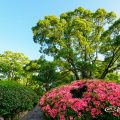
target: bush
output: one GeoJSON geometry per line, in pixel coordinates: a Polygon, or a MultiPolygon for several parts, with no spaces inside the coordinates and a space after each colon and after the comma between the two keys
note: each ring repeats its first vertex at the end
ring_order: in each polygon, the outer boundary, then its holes
{"type": "Polygon", "coordinates": [[[0,81],[0,116],[3,116],[4,118],[9,117],[13,118],[14,116],[20,112],[21,112],[32,109],[35,104],[37,104],[38,98],[36,94],[31,90],[22,85],[12,81],[0,81]]]}
{"type": "Polygon", "coordinates": [[[46,117],[47,120],[92,120],[120,120],[120,85],[116,83],[111,82],[107,82],[94,80],[87,80],[83,81],[81,80],[79,81],[75,81],[70,84],[59,87],[60,88],[53,89],[45,94],[40,100],[41,109],[44,113],[46,117]],[[112,111],[106,112],[105,109],[111,106],[113,107],[112,111]]]}

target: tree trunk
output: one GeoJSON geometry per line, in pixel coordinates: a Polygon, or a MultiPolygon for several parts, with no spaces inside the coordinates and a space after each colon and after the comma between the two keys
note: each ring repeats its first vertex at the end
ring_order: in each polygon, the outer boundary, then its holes
{"type": "Polygon", "coordinates": [[[88,78],[89,78],[87,73],[86,68],[83,68],[82,73],[82,77],[83,79],[88,78]]]}
{"type": "Polygon", "coordinates": [[[100,79],[104,79],[108,72],[110,67],[111,67],[112,62],[113,64],[114,58],[114,53],[112,57],[112,58],[107,66],[104,70],[100,78],[100,79]]]}
{"type": "Polygon", "coordinates": [[[72,68],[73,66],[72,70],[76,78],[76,80],[79,80],[80,79],[75,65],[73,62],[71,62],[72,68]]]}
{"type": "Polygon", "coordinates": [[[108,72],[108,68],[106,68],[102,74],[100,78],[100,79],[104,79],[108,72]]]}
{"type": "Polygon", "coordinates": [[[88,74],[87,71],[88,73],[87,68],[87,64],[86,66],[87,60],[87,56],[86,45],[85,47],[85,51],[84,56],[85,54],[84,59],[84,61],[85,63],[81,71],[82,71],[82,76],[83,80],[84,78],[88,78],[88,74]]]}
{"type": "Polygon", "coordinates": [[[90,71],[90,76],[89,74],[90,79],[93,79],[93,73],[94,72],[90,71]]]}
{"type": "Polygon", "coordinates": [[[80,79],[77,73],[78,72],[74,72],[74,74],[76,78],[76,80],[79,80],[80,79]]]}
{"type": "Polygon", "coordinates": [[[72,68],[71,72],[72,71],[76,78],[76,80],[79,80],[80,79],[75,65],[74,62],[74,61],[71,56],[70,53],[67,59],[68,63],[71,65],[71,70],[72,68]]]}

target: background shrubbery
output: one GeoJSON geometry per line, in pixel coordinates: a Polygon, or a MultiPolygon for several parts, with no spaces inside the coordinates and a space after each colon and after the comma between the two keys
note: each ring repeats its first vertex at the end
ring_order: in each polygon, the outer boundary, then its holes
{"type": "Polygon", "coordinates": [[[7,117],[12,118],[17,114],[20,112],[27,110],[29,110],[33,108],[36,103],[37,105],[38,99],[38,98],[36,94],[31,90],[26,87],[19,84],[15,82],[11,81],[0,81],[0,102],[1,100],[0,105],[0,116],[3,116],[5,118],[7,117]]]}

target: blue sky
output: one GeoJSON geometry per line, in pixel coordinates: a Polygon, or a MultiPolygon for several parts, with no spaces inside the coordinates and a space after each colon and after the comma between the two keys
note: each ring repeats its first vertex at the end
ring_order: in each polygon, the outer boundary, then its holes
{"type": "Polygon", "coordinates": [[[73,10],[78,7],[80,7],[80,6],[93,11],[97,10],[99,8],[104,8],[109,11],[115,11],[117,14],[119,18],[120,14],[120,0],[1,0],[0,3],[0,53],[2,53],[6,50],[10,50],[16,52],[21,52],[23,53],[31,59],[35,59],[39,58],[40,55],[39,50],[39,45],[34,43],[33,41],[33,37],[31,28],[36,25],[37,21],[44,18],[44,16],[50,15],[54,15],[58,16],[63,12],[70,11],[68,10],[73,10]]]}

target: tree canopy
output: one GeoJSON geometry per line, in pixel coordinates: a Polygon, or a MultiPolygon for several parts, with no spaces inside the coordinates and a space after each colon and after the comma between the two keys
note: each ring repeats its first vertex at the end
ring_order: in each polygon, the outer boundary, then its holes
{"type": "Polygon", "coordinates": [[[24,74],[23,66],[25,66],[28,62],[29,64],[29,60],[23,53],[19,53],[10,51],[6,51],[2,54],[0,54],[0,72],[3,76],[5,78],[11,80],[11,79],[14,80],[20,79],[24,74]]]}
{"type": "Polygon", "coordinates": [[[120,53],[119,55],[120,49],[119,38],[120,24],[119,20],[115,21],[116,19],[116,14],[113,12],[107,12],[107,11],[103,9],[99,9],[94,12],[85,9],[81,7],[80,7],[72,11],[66,12],[61,14],[60,17],[52,16],[47,16],[42,20],[38,21],[36,26],[32,28],[33,32],[33,36],[34,42],[39,44],[40,46],[40,53],[50,56],[54,57],[54,61],[57,61],[60,70],[63,69],[73,73],[75,77],[75,79],[86,78],[105,78],[106,75],[111,71],[115,70],[119,67],[120,53]],[[101,53],[104,58],[104,60],[103,61],[98,57],[101,53]],[[108,28],[106,27],[111,26],[108,28]]]}

